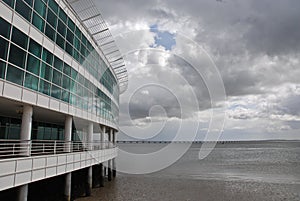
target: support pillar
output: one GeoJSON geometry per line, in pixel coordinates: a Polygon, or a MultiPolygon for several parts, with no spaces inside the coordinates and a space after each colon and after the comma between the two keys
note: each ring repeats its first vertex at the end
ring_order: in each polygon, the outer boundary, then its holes
{"type": "MultiPolygon", "coordinates": [[[[65,121],[64,139],[65,143],[64,150],[66,152],[71,152],[71,148],[72,132],[72,116],[66,116],[65,121]]],[[[70,201],[71,199],[71,181],[72,173],[67,173],[65,176],[65,184],[64,195],[65,201],[70,201]]]]}
{"type": "Polygon", "coordinates": [[[104,174],[103,165],[101,162],[100,167],[100,187],[104,187],[104,174]]]}
{"type": "Polygon", "coordinates": [[[64,197],[65,201],[71,201],[71,174],[73,173],[67,173],[65,177],[65,182],[64,197]]]}
{"type": "Polygon", "coordinates": [[[102,133],[100,134],[101,136],[100,135],[101,144],[101,148],[104,149],[105,147],[104,138],[106,131],[106,126],[103,126],[102,133]]]}
{"type": "MultiPolygon", "coordinates": [[[[87,147],[89,151],[92,151],[93,149],[93,123],[91,122],[89,122],[87,132],[87,142],[88,147],[87,147]]],[[[91,195],[92,183],[92,166],[90,166],[89,168],[88,166],[87,173],[86,190],[86,196],[90,196],[91,195]]]]}
{"type": "Polygon", "coordinates": [[[18,199],[16,200],[21,201],[27,201],[28,193],[28,184],[26,184],[21,186],[20,186],[18,190],[18,199]]]}
{"type": "Polygon", "coordinates": [[[111,181],[112,179],[112,169],[111,171],[112,167],[111,169],[112,160],[108,160],[108,181],[111,181]]]}
{"type": "Polygon", "coordinates": [[[93,166],[87,168],[87,174],[86,189],[86,196],[90,196],[91,195],[92,183],[92,167],[93,166]]]}
{"type": "Polygon", "coordinates": [[[87,141],[88,145],[87,146],[89,147],[87,147],[89,151],[93,150],[93,123],[91,122],[89,122],[87,132],[87,141]]]}
{"type": "Polygon", "coordinates": [[[21,127],[20,138],[22,145],[21,144],[22,151],[21,149],[21,154],[26,156],[30,156],[30,145],[32,125],[32,121],[33,107],[29,105],[24,105],[23,108],[22,120],[21,127]]]}
{"type": "Polygon", "coordinates": [[[71,148],[72,132],[72,116],[66,116],[65,121],[64,139],[65,143],[65,148],[64,146],[65,150],[63,151],[67,152],[71,152],[71,148]]]}

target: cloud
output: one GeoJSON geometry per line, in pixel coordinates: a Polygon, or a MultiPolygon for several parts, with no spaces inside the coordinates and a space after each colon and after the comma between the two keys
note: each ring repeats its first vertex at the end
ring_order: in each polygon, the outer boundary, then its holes
{"type": "Polygon", "coordinates": [[[191,117],[195,117],[221,105],[228,104],[225,136],[238,138],[238,131],[244,140],[248,135],[257,138],[268,138],[267,134],[285,137],[283,132],[289,130],[289,136],[296,136],[299,128],[300,106],[300,86],[300,28],[299,24],[300,14],[300,2],[293,0],[280,1],[264,0],[256,0],[244,1],[230,0],[226,1],[194,0],[185,1],[181,0],[128,1],[116,0],[109,1],[97,0],[96,2],[105,19],[108,23],[120,49],[125,55],[126,64],[129,74],[129,90],[120,97],[121,118],[121,125],[132,125],[131,121],[124,119],[128,111],[121,109],[129,105],[131,118],[139,124],[147,123],[152,106],[159,105],[163,107],[155,113],[154,121],[176,118],[187,120],[191,117]],[[206,56],[186,40],[194,41],[211,56],[223,79],[227,97],[227,102],[212,105],[207,85],[202,76],[198,74],[195,68],[199,68],[207,77],[212,72],[204,68],[210,63],[206,56]],[[158,33],[168,33],[173,37],[172,46],[164,46],[157,40],[162,38],[158,33]],[[193,59],[195,66],[177,55],[185,55],[193,59]],[[167,88],[153,86],[143,87],[144,83],[156,83],[167,88]],[[154,25],[160,31],[154,32],[149,28],[154,25]],[[178,97],[182,98],[181,105],[178,97]],[[179,36],[184,35],[187,39],[179,36]]]}

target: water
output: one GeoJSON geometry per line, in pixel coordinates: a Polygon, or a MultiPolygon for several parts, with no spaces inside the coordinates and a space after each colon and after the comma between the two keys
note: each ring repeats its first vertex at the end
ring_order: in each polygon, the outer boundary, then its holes
{"type": "MultiPolygon", "coordinates": [[[[89,198],[82,198],[82,200],[179,200],[250,200],[284,200],[293,201],[300,200],[300,142],[295,142],[277,141],[275,142],[249,142],[230,144],[218,144],[208,157],[202,160],[198,160],[198,154],[201,144],[194,144],[181,159],[171,166],[165,169],[155,173],[144,175],[131,175],[119,173],[115,181],[108,184],[103,188],[93,190],[93,196],[89,198]]],[[[150,151],[160,150],[165,144],[120,144],[120,148],[127,151],[138,153],[146,153],[150,151]]]]}

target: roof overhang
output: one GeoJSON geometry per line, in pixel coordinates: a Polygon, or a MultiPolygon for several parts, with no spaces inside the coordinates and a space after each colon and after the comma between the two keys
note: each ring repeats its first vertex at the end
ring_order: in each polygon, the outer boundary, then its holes
{"type": "Polygon", "coordinates": [[[68,3],[80,20],[83,26],[88,30],[96,44],[97,44],[100,50],[111,67],[117,79],[119,85],[120,93],[123,93],[127,89],[128,83],[128,76],[127,71],[123,57],[121,53],[114,40],[114,39],[101,15],[94,2],[94,0],[67,0],[68,3]]]}

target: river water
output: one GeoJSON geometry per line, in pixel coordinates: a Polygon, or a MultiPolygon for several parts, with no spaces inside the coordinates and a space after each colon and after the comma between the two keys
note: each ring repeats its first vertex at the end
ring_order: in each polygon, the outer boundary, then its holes
{"type": "MultiPolygon", "coordinates": [[[[300,141],[273,141],[271,142],[247,142],[224,144],[218,144],[210,154],[206,158],[199,160],[198,155],[201,144],[193,144],[183,157],[169,167],[158,172],[144,175],[134,175],[119,173],[115,179],[111,182],[106,182],[105,187],[93,189],[92,196],[76,200],[98,201],[99,200],[118,200],[116,201],[131,200],[145,201],[152,200],[190,200],[235,201],[250,201],[254,200],[265,201],[285,200],[290,201],[300,201],[300,141]]],[[[139,153],[147,153],[161,149],[166,144],[150,144],[119,144],[120,149],[130,152],[139,153]]]]}

